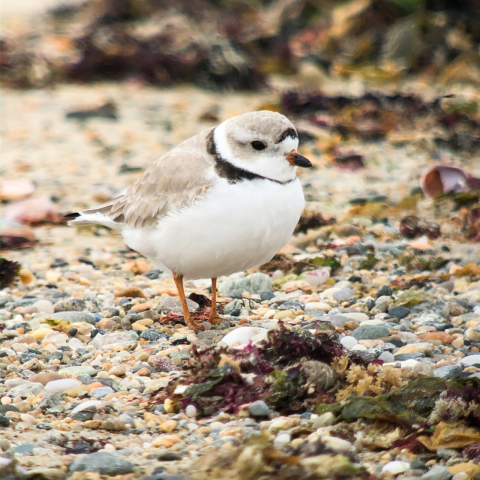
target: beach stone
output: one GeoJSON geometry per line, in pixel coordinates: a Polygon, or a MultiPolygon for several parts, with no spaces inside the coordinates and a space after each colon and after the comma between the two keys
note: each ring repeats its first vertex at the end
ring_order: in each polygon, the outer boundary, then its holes
{"type": "Polygon", "coordinates": [[[394,355],[391,352],[385,351],[379,355],[378,359],[381,360],[386,363],[390,363],[394,361],[395,359],[394,355]]]}
{"type": "Polygon", "coordinates": [[[383,466],[381,471],[383,475],[384,474],[393,475],[397,475],[404,472],[410,468],[410,464],[408,462],[400,461],[392,461],[383,466]]]}
{"type": "Polygon", "coordinates": [[[277,448],[289,443],[291,439],[291,435],[288,433],[279,433],[274,440],[274,444],[277,448]]]}
{"type": "Polygon", "coordinates": [[[250,404],[249,409],[250,414],[254,417],[261,417],[266,416],[270,413],[270,409],[266,403],[262,400],[258,400],[250,404]]]}
{"type": "Polygon", "coordinates": [[[462,371],[461,367],[457,365],[448,365],[446,366],[437,368],[433,370],[433,376],[441,378],[445,380],[449,380],[457,378],[461,375],[462,371]]]}
{"type": "Polygon", "coordinates": [[[57,312],[74,311],[81,312],[85,310],[94,313],[100,312],[101,308],[101,303],[96,298],[90,297],[85,297],[81,298],[74,298],[62,299],[55,303],[54,307],[54,311],[57,312]]]}
{"type": "Polygon", "coordinates": [[[386,296],[381,296],[383,297],[378,297],[375,302],[375,305],[371,312],[372,314],[383,313],[387,312],[390,300],[390,297],[386,296]]]}
{"type": "Polygon", "coordinates": [[[85,322],[94,325],[95,323],[95,319],[94,315],[86,312],[76,311],[62,311],[60,312],[54,313],[51,315],[49,315],[49,318],[67,321],[73,323],[80,323],[85,322]]]}
{"type": "Polygon", "coordinates": [[[336,437],[326,435],[321,437],[322,442],[324,443],[326,447],[338,453],[345,453],[349,451],[352,447],[352,443],[344,439],[336,437]]]}
{"type": "Polygon", "coordinates": [[[421,303],[426,302],[435,302],[436,299],[434,295],[420,290],[409,290],[404,292],[397,298],[395,302],[395,306],[402,306],[407,308],[411,308],[421,303]]]}
{"type": "Polygon", "coordinates": [[[345,348],[350,349],[357,345],[358,343],[357,339],[352,336],[344,336],[340,341],[340,342],[345,348]]]}
{"type": "Polygon", "coordinates": [[[40,300],[36,302],[32,305],[32,306],[36,308],[37,312],[52,314],[54,313],[54,307],[52,303],[50,301],[46,300],[40,300]]]}
{"type": "Polygon", "coordinates": [[[7,417],[2,413],[0,413],[0,427],[7,427],[9,426],[11,422],[9,418],[7,417]]]}
{"type": "Polygon", "coordinates": [[[146,298],[145,295],[141,289],[134,287],[129,287],[127,288],[122,290],[116,293],[115,292],[115,297],[119,297],[138,298],[146,298]]]}
{"type": "Polygon", "coordinates": [[[246,292],[250,294],[259,294],[263,292],[272,292],[272,280],[268,275],[261,273],[255,273],[240,279],[232,279],[222,282],[218,287],[223,296],[229,296],[234,293],[241,293],[246,292]]]}
{"type": "Polygon", "coordinates": [[[362,340],[375,339],[390,336],[390,328],[383,323],[371,324],[366,324],[364,323],[357,328],[352,332],[352,336],[358,340],[362,340]]]}
{"type": "Polygon", "coordinates": [[[60,392],[60,393],[75,387],[82,384],[80,381],[73,379],[68,378],[64,379],[55,380],[51,381],[45,385],[45,391],[48,393],[55,393],[60,392]]]}
{"type": "MultiPolygon", "coordinates": [[[[165,315],[169,313],[183,314],[182,306],[179,297],[174,297],[167,295],[162,295],[162,296],[158,305],[157,308],[158,313],[165,315]]],[[[188,298],[186,299],[189,312],[193,313],[199,308],[199,304],[188,298]]]]}
{"type": "Polygon", "coordinates": [[[50,382],[57,380],[61,380],[66,378],[62,376],[55,372],[43,372],[30,376],[28,381],[36,383],[40,383],[44,386],[50,382]]]}
{"type": "Polygon", "coordinates": [[[333,299],[340,303],[343,302],[347,301],[351,298],[355,296],[354,292],[352,289],[348,288],[340,288],[332,294],[333,299]]]}
{"type": "Polygon", "coordinates": [[[471,328],[466,330],[464,338],[469,341],[472,342],[476,343],[480,342],[480,324],[475,327],[476,328],[471,328]]]}
{"type": "Polygon", "coordinates": [[[96,375],[97,371],[92,367],[87,365],[80,365],[82,366],[77,366],[67,367],[60,369],[58,373],[60,374],[69,375],[73,375],[77,377],[81,375],[87,375],[92,376],[96,375]]]}
{"type": "Polygon", "coordinates": [[[193,405],[188,405],[185,410],[185,414],[189,417],[192,418],[196,416],[197,412],[197,408],[193,405]]]}
{"type": "Polygon", "coordinates": [[[133,473],[134,469],[134,465],[130,462],[121,457],[111,453],[99,451],[82,457],[71,465],[69,471],[71,473],[82,471],[98,473],[102,475],[107,475],[111,476],[122,475],[133,473]]]}
{"type": "Polygon", "coordinates": [[[156,341],[162,338],[167,338],[167,335],[161,333],[157,330],[153,328],[149,328],[141,333],[140,338],[152,342],[156,341]]]}
{"type": "Polygon", "coordinates": [[[36,396],[40,394],[45,392],[44,386],[40,383],[33,383],[29,382],[17,386],[12,388],[8,392],[10,396],[15,397],[20,396],[18,397],[26,398],[30,396],[36,396]]]}
{"type": "Polygon", "coordinates": [[[420,477],[421,480],[449,480],[453,477],[452,476],[448,471],[446,467],[438,465],[432,467],[429,471],[420,477]]]}
{"type": "Polygon", "coordinates": [[[450,344],[453,340],[452,336],[444,332],[440,332],[434,331],[436,332],[429,332],[422,334],[418,335],[418,338],[425,341],[425,340],[431,342],[438,344],[450,344]]]}
{"type": "Polygon", "coordinates": [[[393,296],[393,292],[391,288],[387,285],[383,285],[378,291],[376,296],[378,298],[386,296],[387,297],[391,297],[393,296]]]}
{"type": "Polygon", "coordinates": [[[336,417],[332,412],[327,412],[321,415],[312,422],[312,428],[316,429],[321,428],[332,425],[335,423],[336,417]]]}
{"type": "Polygon", "coordinates": [[[461,364],[465,367],[477,365],[480,366],[480,354],[474,354],[466,357],[461,360],[461,364]]]}
{"type": "Polygon", "coordinates": [[[402,319],[409,315],[410,311],[411,310],[407,308],[402,306],[397,306],[389,309],[388,308],[388,313],[389,315],[398,319],[402,319]]]}
{"type": "Polygon", "coordinates": [[[99,350],[110,350],[114,349],[131,350],[135,349],[137,346],[137,341],[133,340],[130,333],[124,332],[113,332],[102,335],[96,335],[94,339],[90,344],[99,350]]]}

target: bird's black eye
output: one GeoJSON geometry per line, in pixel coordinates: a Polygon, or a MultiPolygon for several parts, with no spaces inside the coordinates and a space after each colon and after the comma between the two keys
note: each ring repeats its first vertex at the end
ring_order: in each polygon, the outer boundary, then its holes
{"type": "Polygon", "coordinates": [[[259,141],[254,141],[250,143],[252,144],[251,145],[255,150],[260,151],[266,149],[267,146],[263,142],[259,141]]]}

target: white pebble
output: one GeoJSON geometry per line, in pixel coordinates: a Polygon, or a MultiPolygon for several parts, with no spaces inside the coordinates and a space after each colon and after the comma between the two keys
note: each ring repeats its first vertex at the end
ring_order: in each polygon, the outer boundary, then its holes
{"type": "Polygon", "coordinates": [[[341,344],[347,349],[351,349],[355,346],[358,345],[358,341],[352,336],[344,336],[340,341],[341,344]]]}
{"type": "Polygon", "coordinates": [[[71,338],[68,343],[68,346],[74,351],[84,347],[84,345],[79,339],[75,338],[71,338]]]}
{"type": "Polygon", "coordinates": [[[330,449],[338,453],[344,453],[349,451],[353,444],[348,441],[337,437],[327,436],[322,436],[321,439],[324,444],[330,449]]]}
{"type": "Polygon", "coordinates": [[[75,413],[80,412],[91,407],[95,407],[98,411],[103,405],[101,401],[95,400],[88,400],[78,405],[74,408],[70,414],[70,415],[74,415],[75,413]]]}
{"type": "Polygon", "coordinates": [[[351,351],[364,351],[368,349],[364,346],[359,344],[356,345],[351,348],[351,351]]]}
{"type": "Polygon", "coordinates": [[[104,449],[105,451],[112,452],[116,451],[116,449],[114,445],[107,443],[109,444],[105,444],[104,449]]]}
{"type": "Polygon", "coordinates": [[[410,466],[408,462],[398,461],[392,461],[383,466],[381,472],[385,474],[396,475],[404,472],[409,469],[410,466]]]}
{"type": "Polygon", "coordinates": [[[52,393],[63,392],[71,388],[81,385],[80,381],[73,379],[62,379],[58,380],[54,380],[49,382],[45,385],[45,391],[48,393],[52,393]]]}
{"type": "Polygon", "coordinates": [[[185,410],[186,415],[189,417],[195,417],[197,412],[197,410],[195,406],[193,405],[188,405],[185,410]]]}
{"type": "Polygon", "coordinates": [[[385,363],[389,363],[394,362],[394,356],[391,352],[385,351],[379,356],[379,360],[383,360],[385,363]]]}
{"type": "Polygon", "coordinates": [[[52,303],[50,301],[46,300],[39,300],[32,305],[36,307],[37,311],[49,314],[53,314],[54,312],[54,307],[52,303]]]}
{"type": "Polygon", "coordinates": [[[230,347],[236,344],[243,345],[247,345],[250,340],[257,335],[265,332],[266,334],[266,329],[255,327],[240,327],[230,332],[222,338],[222,342],[226,343],[230,347]]]}
{"type": "Polygon", "coordinates": [[[278,435],[277,436],[274,440],[274,445],[277,447],[279,447],[286,444],[290,442],[291,438],[290,434],[286,433],[282,433],[278,435]]]}

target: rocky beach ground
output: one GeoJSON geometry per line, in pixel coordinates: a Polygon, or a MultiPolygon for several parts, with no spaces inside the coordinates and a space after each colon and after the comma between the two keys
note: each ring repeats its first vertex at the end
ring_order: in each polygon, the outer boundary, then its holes
{"type": "MultiPolygon", "coordinates": [[[[424,480],[471,480],[478,474],[480,454],[480,276],[478,243],[467,238],[455,209],[434,218],[438,204],[419,193],[421,171],[435,164],[428,150],[414,143],[366,142],[356,139],[341,141],[343,149],[358,152],[366,161],[363,169],[338,168],[319,143],[306,142],[301,151],[312,159],[318,168],[301,177],[309,204],[300,229],[287,247],[259,272],[242,272],[219,282],[224,321],[199,333],[185,328],[173,280],[124,246],[120,237],[103,228],[76,229],[41,218],[33,221],[34,243],[28,248],[7,250],[3,256],[21,265],[20,276],[0,293],[0,380],[1,466],[7,478],[110,478],[163,480],[209,478],[420,478],[424,480]],[[423,233],[417,217],[413,226],[404,220],[407,214],[436,220],[423,233]]],[[[33,182],[35,187],[28,214],[43,216],[42,199],[54,199],[50,210],[56,214],[93,204],[131,184],[150,161],[183,139],[213,124],[206,111],[221,119],[272,102],[279,94],[228,94],[221,97],[189,87],[161,90],[105,84],[90,87],[62,86],[51,91],[3,92],[3,177],[33,182]],[[119,118],[70,119],[65,113],[107,100],[115,104],[119,118]]],[[[209,281],[188,282],[192,310],[200,321],[208,316],[209,281]]],[[[473,174],[479,171],[473,157],[462,156],[463,166],[473,174]]],[[[446,210],[456,197],[442,199],[446,210]]]]}
{"type": "MultiPolygon", "coordinates": [[[[85,85],[65,83],[76,54],[68,37],[56,36],[65,11],[58,9],[56,21],[43,30],[42,42],[53,52],[46,62],[41,49],[22,50],[36,45],[36,38],[28,33],[24,44],[13,35],[12,67],[2,92],[0,315],[0,479],[5,480],[83,480],[322,479],[479,480],[480,474],[480,126],[478,72],[473,61],[461,55],[435,77],[435,72],[404,78],[387,69],[372,81],[364,70],[344,72],[348,66],[331,66],[329,75],[317,64],[303,63],[292,76],[268,76],[269,88],[250,93],[212,92],[179,82],[163,89],[147,85],[165,80],[127,76],[122,83],[101,82],[85,85]],[[219,325],[208,325],[210,280],[186,282],[190,310],[206,329],[202,332],[186,329],[173,280],[125,246],[120,236],[102,227],[68,228],[61,215],[111,199],[134,182],[153,160],[187,138],[234,115],[264,108],[283,112],[297,125],[301,151],[315,166],[300,176],[308,204],[293,238],[272,261],[258,269],[219,279],[219,310],[224,319],[219,325]],[[23,62],[26,50],[36,62],[23,62]],[[21,82],[30,90],[9,88],[21,82]]],[[[452,28],[444,43],[453,51],[469,47],[461,30],[452,28]]],[[[25,30],[27,4],[21,1],[9,28],[25,30]]],[[[231,76],[210,75],[208,85],[239,87],[231,76]]],[[[208,51],[208,28],[192,39],[208,51]]],[[[101,54],[125,62],[106,41],[101,54]]],[[[297,56],[313,32],[293,42],[297,56]]],[[[85,71],[96,73],[106,59],[99,57],[85,71]]],[[[349,50],[348,30],[344,41],[329,47],[349,50]]],[[[246,13],[244,43],[251,42],[246,13]]],[[[106,31],[100,20],[91,37],[106,31]]],[[[264,44],[263,55],[281,50],[264,44]]],[[[183,42],[174,43],[172,52],[183,52],[183,42]]],[[[125,38],[117,28],[112,45],[125,38]]],[[[174,75],[179,58],[168,65],[174,75]]],[[[433,15],[434,28],[444,25],[433,15]]],[[[374,16],[368,2],[361,3],[374,16]]]]}

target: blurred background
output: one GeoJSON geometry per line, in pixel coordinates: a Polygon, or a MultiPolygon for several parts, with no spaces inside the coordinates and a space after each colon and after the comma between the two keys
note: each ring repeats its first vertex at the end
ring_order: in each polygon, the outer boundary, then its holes
{"type": "Polygon", "coordinates": [[[234,115],[261,108],[283,112],[296,124],[300,135],[302,153],[312,159],[316,169],[302,173],[308,204],[303,230],[341,220],[366,223],[394,217],[398,229],[406,216],[439,221],[445,234],[469,240],[479,240],[480,112],[480,2],[476,0],[354,0],[350,1],[306,0],[52,0],[37,2],[20,0],[2,3],[1,56],[2,113],[1,132],[3,142],[1,167],[2,245],[8,249],[48,242],[76,242],[73,232],[51,227],[63,223],[61,213],[104,202],[133,183],[151,162],[183,140],[234,115]]]}

